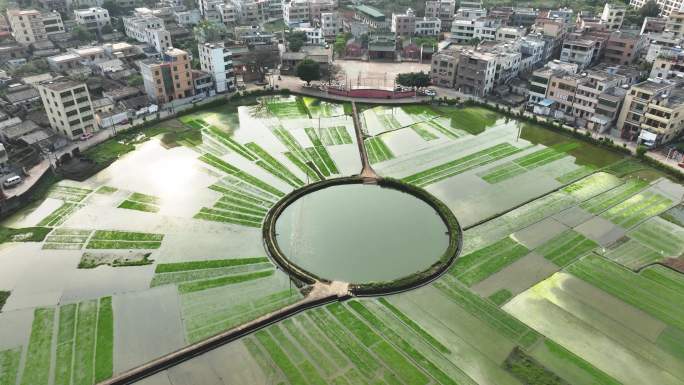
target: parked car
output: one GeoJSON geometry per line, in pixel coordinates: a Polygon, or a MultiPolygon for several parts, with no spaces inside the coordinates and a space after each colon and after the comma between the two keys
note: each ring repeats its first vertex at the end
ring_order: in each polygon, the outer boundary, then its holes
{"type": "Polygon", "coordinates": [[[19,176],[15,175],[8,178],[3,182],[3,186],[6,188],[11,188],[21,183],[23,179],[19,176]]]}
{"type": "Polygon", "coordinates": [[[431,89],[426,89],[424,92],[425,95],[428,96],[436,96],[436,94],[435,90],[431,89]]]}
{"type": "Polygon", "coordinates": [[[83,141],[90,139],[92,136],[93,138],[93,133],[89,132],[85,132],[87,133],[83,133],[80,137],[80,140],[83,141]]]}

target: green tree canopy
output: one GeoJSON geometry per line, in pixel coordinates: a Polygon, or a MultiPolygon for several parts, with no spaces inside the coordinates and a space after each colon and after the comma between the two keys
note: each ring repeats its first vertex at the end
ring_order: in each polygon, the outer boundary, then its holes
{"type": "Polygon", "coordinates": [[[305,59],[297,65],[296,70],[296,74],[300,79],[306,81],[308,85],[312,80],[319,80],[321,76],[320,71],[320,67],[319,63],[314,61],[310,59],[305,59]]]}
{"type": "Polygon", "coordinates": [[[416,87],[420,88],[423,87],[427,87],[430,83],[430,79],[429,75],[423,72],[413,72],[407,73],[398,74],[396,78],[396,83],[406,87],[416,87]]]}
{"type": "Polygon", "coordinates": [[[286,38],[290,51],[295,52],[299,52],[301,48],[305,43],[307,39],[305,31],[296,31],[288,34],[286,38]]]}
{"type": "Polygon", "coordinates": [[[94,40],[95,40],[95,35],[87,29],[85,27],[79,25],[75,27],[74,27],[71,32],[73,37],[77,40],[81,42],[90,42],[94,40]]]}
{"type": "Polygon", "coordinates": [[[642,17],[657,17],[660,13],[660,7],[655,0],[649,0],[640,8],[639,13],[642,17]]]}
{"type": "Polygon", "coordinates": [[[141,75],[134,75],[132,76],[131,76],[126,80],[128,85],[132,87],[137,87],[143,84],[143,79],[141,75]]]}

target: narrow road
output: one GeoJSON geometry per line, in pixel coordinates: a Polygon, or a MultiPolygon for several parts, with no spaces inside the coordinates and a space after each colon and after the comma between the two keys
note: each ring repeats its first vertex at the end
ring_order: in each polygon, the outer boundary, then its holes
{"type": "Polygon", "coordinates": [[[352,116],[357,140],[357,144],[359,148],[359,152],[361,160],[362,165],[362,169],[359,175],[364,178],[368,178],[374,180],[379,178],[378,174],[375,172],[369,162],[367,152],[364,143],[364,136],[358,114],[355,102],[352,100],[352,116]]]}

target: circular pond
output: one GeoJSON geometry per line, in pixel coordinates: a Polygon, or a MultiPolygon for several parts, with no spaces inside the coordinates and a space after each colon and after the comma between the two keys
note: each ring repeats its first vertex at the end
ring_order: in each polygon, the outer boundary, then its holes
{"type": "Polygon", "coordinates": [[[323,279],[343,281],[358,284],[396,280],[428,269],[442,257],[449,246],[449,234],[446,225],[437,212],[430,205],[414,196],[394,189],[356,183],[330,186],[307,194],[288,205],[278,217],[275,228],[278,247],[289,261],[302,269],[323,279]]]}

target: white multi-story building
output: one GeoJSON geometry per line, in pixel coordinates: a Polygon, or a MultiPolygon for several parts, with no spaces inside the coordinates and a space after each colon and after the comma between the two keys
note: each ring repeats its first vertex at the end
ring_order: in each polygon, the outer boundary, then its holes
{"type": "Polygon", "coordinates": [[[236,25],[238,21],[238,16],[235,5],[231,2],[232,3],[221,3],[217,5],[215,9],[218,14],[218,18],[224,25],[231,26],[236,25]]]}
{"type": "Polygon", "coordinates": [[[341,18],[338,12],[323,12],[321,15],[321,28],[323,36],[327,38],[329,37],[333,37],[340,33],[344,32],[344,26],[341,18]]]}
{"type": "Polygon", "coordinates": [[[526,28],[506,27],[499,27],[496,32],[496,41],[508,41],[515,40],[522,37],[526,35],[526,28]]]}
{"type": "Polygon", "coordinates": [[[292,0],[289,2],[285,2],[283,5],[283,19],[286,24],[290,25],[309,22],[310,20],[310,0],[292,0]]]}
{"type": "Polygon", "coordinates": [[[397,35],[404,36],[412,36],[415,32],[415,26],[416,16],[414,11],[410,8],[403,14],[397,14],[393,13],[391,23],[391,31],[397,35]]]}
{"type": "Polygon", "coordinates": [[[305,27],[300,27],[294,28],[294,31],[300,31],[306,33],[306,44],[311,45],[319,45],[324,43],[324,41],[322,33],[321,28],[303,26],[305,27]]]}
{"type": "Polygon", "coordinates": [[[430,1],[426,1],[425,10],[425,17],[436,17],[440,19],[441,23],[441,31],[445,32],[449,31],[452,22],[454,18],[456,1],[454,0],[434,0],[430,1]]]}
{"type": "Polygon", "coordinates": [[[563,44],[560,59],[563,61],[578,64],[579,68],[582,69],[589,66],[595,58],[597,54],[596,49],[596,42],[588,39],[577,39],[573,40],[566,40],[563,44]]]}
{"type": "Polygon", "coordinates": [[[670,13],[666,22],[665,29],[666,30],[672,33],[674,37],[680,38],[684,38],[684,9],[676,11],[670,13]]]}
{"type": "Polygon", "coordinates": [[[217,93],[230,92],[235,89],[235,75],[233,65],[232,54],[230,50],[224,47],[223,43],[206,43],[198,45],[200,64],[202,70],[211,74],[215,85],[217,93]]]}
{"type": "Polygon", "coordinates": [[[649,77],[652,79],[668,79],[673,80],[680,79],[684,79],[684,51],[680,48],[673,48],[668,50],[663,50],[654,61],[649,77]]]}
{"type": "Polygon", "coordinates": [[[56,12],[42,13],[36,10],[19,10],[13,9],[7,11],[7,17],[13,36],[18,43],[24,45],[28,45],[35,42],[47,40],[47,37],[52,34],[64,32],[64,26],[60,14],[56,12]]]}
{"type": "Polygon", "coordinates": [[[190,9],[192,10],[179,11],[175,11],[174,14],[176,23],[180,25],[193,25],[198,24],[201,20],[201,12],[197,9],[190,9]]]}
{"type": "Polygon", "coordinates": [[[99,31],[106,25],[110,25],[110,18],[108,10],[98,7],[91,8],[74,10],[74,16],[76,23],[85,27],[90,30],[95,30],[99,31]]]}
{"type": "Polygon", "coordinates": [[[71,139],[76,139],[81,135],[95,130],[95,126],[94,113],[89,93],[86,84],[64,79],[60,79],[53,81],[41,82],[35,86],[39,92],[51,127],[57,132],[66,136],[71,139]]]}
{"type": "MultiPolygon", "coordinates": [[[[668,16],[674,12],[681,11],[684,6],[684,0],[655,0],[659,6],[661,10],[661,16],[668,16]]],[[[629,4],[633,7],[640,8],[650,0],[630,0],[629,4]]]]}
{"type": "Polygon", "coordinates": [[[473,39],[486,40],[491,41],[496,40],[496,34],[501,25],[501,19],[482,17],[473,20],[458,17],[453,21],[452,26],[450,40],[459,43],[466,43],[473,39]]]}
{"type": "Polygon", "coordinates": [[[648,35],[648,48],[645,60],[650,63],[654,62],[659,57],[662,52],[666,52],[675,47],[679,46],[681,47],[684,43],[684,39],[681,37],[677,37],[671,32],[664,32],[660,33],[652,33],[648,35]]]}
{"type": "Polygon", "coordinates": [[[438,36],[441,31],[441,19],[434,17],[425,17],[421,18],[417,18],[415,21],[415,30],[414,35],[419,36],[438,36]]]}
{"type": "Polygon", "coordinates": [[[155,48],[156,51],[161,53],[173,46],[172,45],[170,32],[166,30],[162,19],[149,14],[145,14],[140,16],[126,17],[123,18],[124,27],[126,35],[140,42],[146,43],[155,48]]]}
{"type": "Polygon", "coordinates": [[[606,29],[610,31],[614,31],[619,30],[622,26],[623,21],[626,13],[626,7],[623,5],[617,5],[613,3],[607,2],[604,6],[604,8],[600,19],[602,24],[606,25],[606,29]]]}

